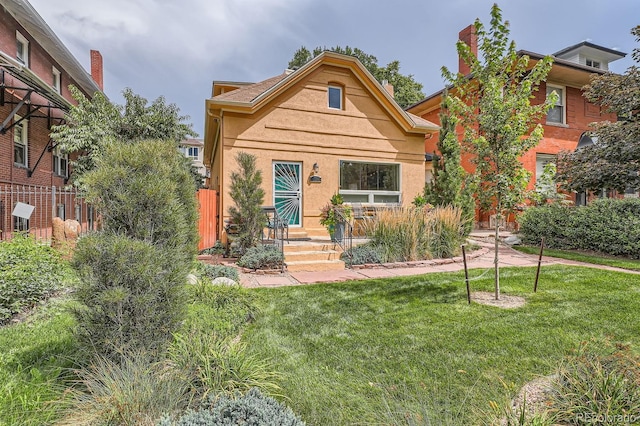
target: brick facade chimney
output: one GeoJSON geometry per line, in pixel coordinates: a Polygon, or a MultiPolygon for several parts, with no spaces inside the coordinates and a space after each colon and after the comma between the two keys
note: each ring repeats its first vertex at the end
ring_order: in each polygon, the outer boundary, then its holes
{"type": "Polygon", "coordinates": [[[90,50],[91,64],[91,77],[96,83],[102,92],[104,90],[103,85],[103,60],[102,56],[100,52],[96,50],[90,50]]]}
{"type": "Polygon", "coordinates": [[[386,91],[390,94],[393,99],[394,97],[394,86],[387,81],[388,80],[383,80],[382,83],[382,85],[386,91]]]}
{"type": "MultiPolygon", "coordinates": [[[[467,44],[471,49],[472,54],[477,57],[478,53],[478,40],[475,27],[474,25],[470,25],[459,32],[459,40],[467,44]]],[[[459,57],[459,72],[465,76],[469,74],[471,70],[467,64],[459,57]]]]}

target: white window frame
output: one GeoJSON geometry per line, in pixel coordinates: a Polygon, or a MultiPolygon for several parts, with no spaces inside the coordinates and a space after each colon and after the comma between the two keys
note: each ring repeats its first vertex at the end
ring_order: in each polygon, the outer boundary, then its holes
{"type": "Polygon", "coordinates": [[[550,189],[549,193],[550,192],[556,193],[557,189],[555,185],[549,188],[541,187],[539,184],[539,180],[544,173],[544,169],[547,164],[552,163],[557,164],[557,155],[552,154],[540,153],[536,153],[536,162],[535,185],[536,189],[541,190],[545,190],[550,189]]]}
{"type": "Polygon", "coordinates": [[[585,60],[585,64],[590,67],[596,68],[597,69],[601,69],[601,62],[599,61],[594,60],[590,58],[588,58],[585,60]]]}
{"type": "MultiPolygon", "coordinates": [[[[23,120],[19,123],[14,125],[13,130],[13,137],[14,153],[13,155],[14,165],[20,167],[28,168],[29,164],[28,157],[29,146],[28,148],[28,120],[23,120]],[[15,153],[15,144],[22,146],[24,151],[24,162],[20,163],[16,162],[15,153]],[[17,139],[17,129],[21,129],[21,135],[20,140],[17,139]]],[[[14,117],[14,122],[20,121],[21,117],[16,114],[14,117]]]]}
{"type": "Polygon", "coordinates": [[[55,66],[53,67],[52,68],[52,86],[55,91],[59,94],[61,94],[61,73],[55,66]]]}
{"type": "MultiPolygon", "coordinates": [[[[362,202],[370,204],[402,204],[402,164],[394,162],[359,161],[345,160],[340,160],[339,165],[339,174],[343,170],[341,166],[343,162],[364,164],[389,165],[394,165],[398,167],[398,191],[370,190],[339,189],[339,194],[346,196],[352,195],[367,196],[367,201],[352,201],[355,202],[362,202]],[[397,202],[384,202],[376,201],[376,196],[397,196],[397,202]]],[[[348,199],[348,197],[344,197],[346,203],[352,203],[348,199]]],[[[339,175],[339,183],[341,180],[341,176],[339,175]]]]}
{"type": "Polygon", "coordinates": [[[562,119],[560,122],[556,121],[549,121],[549,114],[547,114],[546,121],[547,124],[556,125],[566,125],[566,86],[557,85],[551,84],[547,84],[546,88],[547,92],[547,97],[551,89],[558,89],[562,91],[562,95],[558,97],[558,101],[553,108],[561,107],[562,119]]]}
{"type": "Polygon", "coordinates": [[[329,85],[327,91],[327,102],[328,108],[338,110],[342,110],[343,108],[343,88],[339,86],[335,85],[329,85]],[[338,90],[339,96],[339,106],[337,107],[331,105],[331,98],[330,94],[332,90],[338,90]]]}
{"type": "Polygon", "coordinates": [[[28,68],[29,66],[29,41],[18,31],[16,31],[16,57],[18,61],[22,63],[28,68]],[[18,48],[22,44],[22,57],[19,55],[18,48]]]}
{"type": "Polygon", "coordinates": [[[64,177],[68,177],[68,166],[69,162],[67,153],[63,153],[59,147],[55,147],[53,151],[53,172],[58,176],[64,177]]]}
{"type": "Polygon", "coordinates": [[[191,159],[194,160],[198,160],[199,158],[199,147],[195,147],[189,146],[191,147],[187,147],[186,152],[186,156],[191,159]],[[194,156],[194,152],[195,150],[195,154],[194,156]]]}

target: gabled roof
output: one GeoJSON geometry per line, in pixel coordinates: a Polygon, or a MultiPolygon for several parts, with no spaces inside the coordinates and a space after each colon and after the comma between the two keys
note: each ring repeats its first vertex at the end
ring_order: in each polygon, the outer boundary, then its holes
{"type": "Polygon", "coordinates": [[[351,69],[355,75],[369,92],[396,121],[405,131],[412,133],[430,133],[438,130],[439,126],[403,110],[365,67],[354,57],[333,52],[325,51],[297,70],[284,73],[255,84],[245,86],[238,89],[207,99],[207,110],[216,109],[245,113],[253,113],[266,104],[272,99],[292,86],[322,65],[326,64],[338,67],[351,69]]]}
{"type": "Polygon", "coordinates": [[[84,92],[91,96],[96,92],[102,92],[98,86],[88,73],[60,40],[48,25],[27,0],[2,0],[2,5],[43,49],[51,56],[76,83],[84,92]]]}

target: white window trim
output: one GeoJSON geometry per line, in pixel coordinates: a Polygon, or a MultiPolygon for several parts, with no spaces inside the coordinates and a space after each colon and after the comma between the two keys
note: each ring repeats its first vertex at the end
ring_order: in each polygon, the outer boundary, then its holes
{"type": "Polygon", "coordinates": [[[58,176],[64,177],[68,177],[68,154],[62,153],[59,147],[55,147],[53,151],[53,172],[58,176]],[[61,161],[63,158],[65,161],[65,165],[64,169],[61,174],[61,161]]]}
{"type": "Polygon", "coordinates": [[[339,165],[344,161],[348,161],[352,163],[372,164],[393,165],[398,165],[398,183],[399,191],[366,190],[353,190],[341,189],[337,192],[342,195],[368,195],[368,204],[389,204],[387,203],[383,203],[375,202],[375,195],[392,196],[398,196],[398,200],[397,204],[402,204],[402,164],[394,162],[361,161],[340,160],[339,165]]]}
{"type": "MultiPolygon", "coordinates": [[[[15,146],[16,142],[24,147],[24,163],[16,163],[14,158],[14,166],[29,168],[29,159],[28,154],[29,150],[28,141],[28,120],[22,120],[20,123],[14,126],[14,130],[18,126],[22,127],[22,141],[17,142],[15,138],[15,130],[14,131],[13,143],[15,146]]],[[[16,114],[14,117],[14,122],[20,121],[21,117],[16,114]]]]}
{"type": "Polygon", "coordinates": [[[558,103],[553,107],[558,107],[558,106],[562,107],[562,122],[549,121],[547,114],[546,124],[555,125],[566,125],[566,93],[567,89],[566,86],[557,85],[553,84],[547,84],[547,90],[551,88],[562,89],[562,96],[558,99],[558,103]]]}
{"type": "Polygon", "coordinates": [[[57,93],[61,95],[61,73],[54,65],[52,68],[52,86],[57,93]]]}
{"type": "Polygon", "coordinates": [[[343,88],[339,86],[335,85],[329,85],[327,91],[327,102],[328,108],[329,108],[333,110],[342,110],[343,108],[343,88]],[[340,104],[338,108],[330,106],[330,98],[329,94],[331,89],[337,89],[340,94],[340,98],[339,96],[340,104]]]}
{"type": "Polygon", "coordinates": [[[17,54],[17,43],[16,46],[16,58],[21,62],[28,68],[29,66],[29,52],[30,54],[29,41],[18,31],[16,31],[16,40],[23,45],[24,49],[23,50],[23,54],[24,58],[19,58],[17,54]]]}

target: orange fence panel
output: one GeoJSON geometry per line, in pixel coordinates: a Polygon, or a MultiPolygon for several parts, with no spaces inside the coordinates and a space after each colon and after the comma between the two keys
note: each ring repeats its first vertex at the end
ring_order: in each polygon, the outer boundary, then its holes
{"type": "Polygon", "coordinates": [[[199,245],[199,251],[214,246],[217,239],[217,193],[215,190],[201,189],[197,193],[199,216],[199,221],[198,226],[200,238],[199,245]]]}

